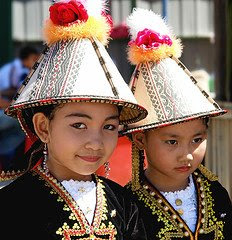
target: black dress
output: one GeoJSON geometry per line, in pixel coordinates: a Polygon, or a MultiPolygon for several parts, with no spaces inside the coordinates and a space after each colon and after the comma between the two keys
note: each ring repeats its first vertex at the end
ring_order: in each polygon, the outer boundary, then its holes
{"type": "Polygon", "coordinates": [[[45,240],[72,240],[76,239],[91,240],[99,240],[104,239],[113,240],[120,240],[145,239],[144,236],[143,224],[139,219],[137,207],[131,200],[128,193],[119,185],[109,180],[95,176],[96,187],[97,191],[96,207],[92,224],[89,224],[81,210],[73,199],[61,184],[50,174],[46,174],[40,166],[20,177],[9,185],[0,190],[0,235],[5,237],[2,239],[13,240],[19,239],[26,240],[32,240],[36,239],[45,240]]]}
{"type": "Polygon", "coordinates": [[[131,183],[126,186],[131,192],[139,208],[146,230],[146,239],[153,240],[183,240],[232,240],[232,207],[230,199],[227,192],[217,180],[215,175],[201,165],[194,173],[193,176],[194,183],[197,191],[198,209],[198,218],[195,232],[191,231],[179,214],[169,203],[158,190],[151,185],[144,176],[140,189],[133,191],[131,189],[131,183]]]}

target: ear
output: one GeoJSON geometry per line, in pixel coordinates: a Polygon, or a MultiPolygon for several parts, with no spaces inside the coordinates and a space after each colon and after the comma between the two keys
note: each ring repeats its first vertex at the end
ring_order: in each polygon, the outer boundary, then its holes
{"type": "Polygon", "coordinates": [[[132,138],[137,147],[141,150],[144,149],[145,140],[145,136],[144,132],[135,132],[137,133],[132,133],[132,138]]]}
{"type": "Polygon", "coordinates": [[[42,142],[47,143],[49,142],[49,120],[43,113],[39,112],[33,116],[33,123],[35,131],[37,135],[40,139],[42,142]]]}

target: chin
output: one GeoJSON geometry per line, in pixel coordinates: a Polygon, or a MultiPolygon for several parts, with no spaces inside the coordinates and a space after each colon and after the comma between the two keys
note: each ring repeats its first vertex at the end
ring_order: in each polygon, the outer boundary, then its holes
{"type": "Polygon", "coordinates": [[[85,170],[77,172],[79,174],[84,176],[88,176],[95,173],[97,170],[97,169],[92,170],[94,169],[85,169],[85,170]]]}

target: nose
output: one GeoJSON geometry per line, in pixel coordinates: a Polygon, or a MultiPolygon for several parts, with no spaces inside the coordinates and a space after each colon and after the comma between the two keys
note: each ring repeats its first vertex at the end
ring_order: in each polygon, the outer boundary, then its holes
{"type": "Polygon", "coordinates": [[[90,149],[95,151],[102,150],[104,145],[103,143],[103,139],[102,135],[98,132],[94,133],[92,133],[89,137],[85,145],[86,150],[87,149],[90,149]]]}
{"type": "Polygon", "coordinates": [[[183,146],[181,150],[181,155],[180,153],[179,161],[185,163],[189,163],[189,162],[194,160],[193,154],[189,146],[183,146]]]}

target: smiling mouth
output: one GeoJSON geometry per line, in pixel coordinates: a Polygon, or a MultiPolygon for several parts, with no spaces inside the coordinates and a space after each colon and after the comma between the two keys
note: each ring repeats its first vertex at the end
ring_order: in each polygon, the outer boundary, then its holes
{"type": "Polygon", "coordinates": [[[102,159],[101,158],[100,156],[77,156],[80,158],[85,161],[90,162],[96,162],[100,160],[98,159],[102,159]]]}

